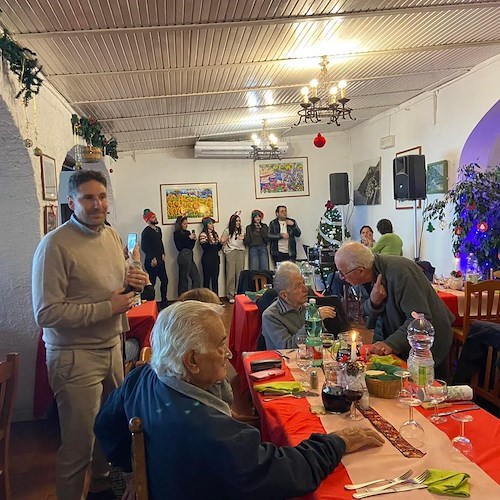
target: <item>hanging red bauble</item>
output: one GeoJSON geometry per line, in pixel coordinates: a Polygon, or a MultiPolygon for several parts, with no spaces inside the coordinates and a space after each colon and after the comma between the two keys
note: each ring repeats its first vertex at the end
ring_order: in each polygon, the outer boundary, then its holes
{"type": "Polygon", "coordinates": [[[488,225],[486,221],[483,221],[479,223],[478,222],[477,227],[478,231],[482,232],[483,233],[487,231],[489,226],[488,225]]]}
{"type": "Polygon", "coordinates": [[[470,211],[475,209],[476,207],[476,203],[474,201],[471,203],[466,205],[466,209],[470,211]]]}
{"type": "Polygon", "coordinates": [[[319,133],[318,133],[313,142],[316,147],[318,148],[322,148],[326,143],[326,139],[319,133]]]}
{"type": "Polygon", "coordinates": [[[112,172],[113,174],[113,169],[112,168],[109,170],[111,174],[112,172]]]}
{"type": "Polygon", "coordinates": [[[454,231],[455,235],[460,235],[462,232],[463,231],[462,227],[458,226],[457,226],[454,231]]]}

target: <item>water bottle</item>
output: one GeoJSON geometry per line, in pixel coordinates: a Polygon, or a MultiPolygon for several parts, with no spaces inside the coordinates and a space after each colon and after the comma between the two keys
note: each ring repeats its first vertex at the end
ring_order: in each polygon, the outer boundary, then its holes
{"type": "Polygon", "coordinates": [[[307,262],[303,262],[301,268],[301,272],[304,279],[304,281],[305,285],[309,288],[314,289],[314,271],[313,266],[312,266],[307,262]]]}
{"type": "Polygon", "coordinates": [[[323,360],[323,345],[321,337],[322,329],[322,321],[314,298],[310,298],[307,306],[305,316],[305,328],[307,335],[306,343],[307,349],[310,349],[313,353],[313,366],[317,367],[322,366],[323,360]]]}
{"type": "Polygon", "coordinates": [[[435,331],[431,323],[425,319],[424,314],[412,312],[412,317],[415,319],[408,325],[407,332],[407,337],[411,348],[407,362],[408,370],[410,373],[410,381],[418,388],[423,388],[434,380],[434,361],[430,349],[433,343],[435,331]]]}
{"type": "Polygon", "coordinates": [[[469,253],[466,263],[466,281],[470,282],[474,284],[478,282],[479,278],[479,267],[477,259],[474,253],[469,253]]]}

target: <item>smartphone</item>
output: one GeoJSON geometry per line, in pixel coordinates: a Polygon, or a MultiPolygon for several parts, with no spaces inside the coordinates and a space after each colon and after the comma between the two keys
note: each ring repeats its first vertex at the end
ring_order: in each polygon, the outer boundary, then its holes
{"type": "Polygon", "coordinates": [[[138,236],[137,233],[129,233],[128,235],[127,244],[127,248],[130,254],[132,252],[134,248],[137,243],[138,236]]]}

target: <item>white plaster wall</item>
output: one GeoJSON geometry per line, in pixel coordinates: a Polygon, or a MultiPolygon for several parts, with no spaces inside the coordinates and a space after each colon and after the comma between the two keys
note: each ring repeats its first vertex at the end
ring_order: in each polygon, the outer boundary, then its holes
{"type": "MultiPolygon", "coordinates": [[[[50,203],[42,200],[40,158],[34,156],[31,149],[25,147],[23,141],[26,137],[25,114],[21,101],[14,98],[19,83],[13,79],[4,65],[0,70],[0,224],[1,231],[0,246],[0,272],[2,287],[0,302],[0,359],[4,359],[7,353],[15,351],[20,353],[20,378],[14,416],[15,420],[32,419],[35,359],[39,333],[39,329],[34,321],[31,298],[31,269],[32,257],[43,231],[43,206],[50,203]]],[[[55,93],[45,85],[36,101],[38,138],[36,144],[48,155],[55,158],[59,170],[72,141],[69,109],[55,93]]],[[[33,102],[25,109],[30,122],[28,135],[35,142],[33,102]]]]}
{"type": "MultiPolygon", "coordinates": [[[[393,177],[392,162],[396,152],[421,145],[427,163],[447,159],[449,168],[449,187],[455,182],[458,163],[464,144],[476,125],[500,97],[498,82],[500,75],[500,57],[496,57],[476,67],[465,76],[441,88],[436,95],[436,108],[434,108],[434,93],[426,93],[390,111],[378,116],[348,132],[350,139],[353,163],[380,156],[382,157],[382,205],[368,207],[355,207],[353,221],[353,225],[357,228],[364,224],[369,224],[375,229],[377,221],[382,217],[392,219],[395,232],[401,236],[404,242],[404,256],[411,258],[415,256],[413,210],[395,210],[393,196],[393,177]],[[395,133],[396,139],[396,147],[382,151],[379,146],[380,137],[395,133]]],[[[448,273],[454,269],[450,232],[448,228],[442,230],[435,222],[436,231],[429,233],[422,226],[422,211],[418,210],[419,241],[421,245],[420,257],[424,260],[428,260],[435,266],[438,273],[448,273]]],[[[439,199],[442,195],[435,194],[428,197],[430,202],[439,199]]],[[[500,123],[497,123],[498,130],[495,134],[500,138],[500,123]]]]}
{"type": "MultiPolygon", "coordinates": [[[[308,157],[310,190],[310,196],[256,200],[253,173],[253,164],[251,160],[215,160],[193,159],[193,150],[186,150],[182,153],[161,152],[136,154],[135,163],[130,155],[119,160],[111,177],[115,194],[117,213],[117,228],[125,242],[128,231],[141,233],[145,225],[142,217],[143,209],[148,208],[157,213],[161,223],[160,184],[217,182],[219,207],[219,222],[214,226],[220,235],[227,225],[230,215],[237,210],[241,210],[242,222],[245,226],[250,223],[250,212],[257,207],[265,213],[264,222],[268,222],[275,217],[275,209],[278,204],[286,204],[289,216],[296,219],[302,231],[302,236],[298,242],[298,249],[302,250],[301,244],[315,244],[319,219],[325,210],[324,206],[329,197],[329,173],[347,171],[351,163],[347,138],[345,133],[326,134],[327,144],[323,149],[314,148],[313,137],[293,138],[288,156],[308,157]]],[[[161,225],[167,257],[167,271],[169,280],[168,299],[174,299],[177,295],[178,269],[176,261],[177,255],[172,236],[173,225],[161,225]]],[[[201,247],[195,245],[195,258],[201,271],[201,247]]],[[[219,293],[222,297],[225,293],[223,269],[219,281],[219,293]]],[[[195,224],[190,227],[199,233],[202,224],[195,224]]]]}

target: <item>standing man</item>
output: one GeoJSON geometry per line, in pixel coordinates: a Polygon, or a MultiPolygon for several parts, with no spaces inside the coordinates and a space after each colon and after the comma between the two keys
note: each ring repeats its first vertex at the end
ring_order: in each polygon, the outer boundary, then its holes
{"type": "Polygon", "coordinates": [[[32,283],[33,304],[36,321],[43,329],[43,339],[46,345],[46,359],[50,384],[57,402],[61,432],[61,446],[58,453],[56,480],[58,500],[81,500],[87,468],[91,465],[91,480],[87,499],[102,500],[113,498],[109,478],[109,466],[98,445],[94,445],[93,424],[102,402],[123,381],[123,359],[120,338],[122,333],[128,330],[127,312],[134,303],[135,291],[141,291],[148,280],[147,274],[139,268],[126,269],[120,237],[112,228],[104,224],[108,207],[105,179],[100,172],[79,170],[69,180],[68,205],[75,212],[67,222],[44,237],[36,249],[33,262],[32,283]],[[132,291],[125,293],[125,286],[131,287],[132,291]]]}
{"type": "Polygon", "coordinates": [[[272,220],[269,225],[269,236],[271,253],[274,263],[296,259],[296,243],[295,238],[300,237],[301,231],[295,220],[287,217],[287,206],[278,205],[276,209],[276,219],[272,220]]]}
{"type": "Polygon", "coordinates": [[[162,232],[158,225],[158,220],[156,214],[148,209],[143,210],[143,218],[147,225],[144,229],[141,235],[141,249],[145,255],[145,261],[144,265],[150,279],[152,285],[155,286],[157,277],[160,279],[160,286],[161,296],[160,309],[167,307],[167,291],[168,279],[165,266],[165,252],[162,237],[162,232]]]}

